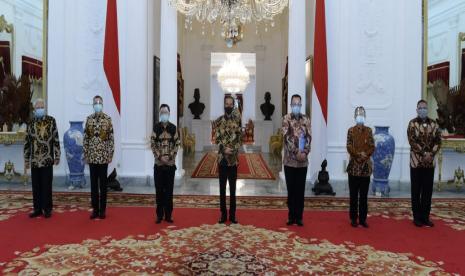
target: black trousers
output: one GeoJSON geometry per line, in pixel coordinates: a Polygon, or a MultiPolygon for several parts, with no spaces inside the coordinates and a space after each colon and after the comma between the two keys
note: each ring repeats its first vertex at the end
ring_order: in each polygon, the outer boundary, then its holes
{"type": "Polygon", "coordinates": [[[154,174],[156,197],[156,212],[157,218],[163,219],[164,216],[166,220],[167,219],[171,219],[173,208],[173,195],[174,181],[176,166],[157,166],[157,164],[154,168],[154,174]]]}
{"type": "Polygon", "coordinates": [[[108,164],[89,164],[91,185],[91,201],[92,207],[94,212],[103,213],[106,211],[107,195],[107,174],[108,164]]]}
{"type": "Polygon", "coordinates": [[[230,207],[229,214],[230,218],[235,218],[236,210],[236,191],[237,169],[237,165],[235,166],[219,165],[219,174],[220,196],[220,207],[222,218],[226,218],[227,214],[226,199],[226,185],[229,181],[230,195],[230,207]]]}
{"type": "Polygon", "coordinates": [[[288,219],[293,221],[296,220],[302,220],[303,216],[304,204],[307,167],[303,167],[299,168],[284,166],[284,170],[286,183],[288,194],[287,199],[287,203],[289,212],[288,215],[288,219]]]}
{"type": "Polygon", "coordinates": [[[41,212],[51,212],[53,207],[52,198],[52,192],[53,170],[53,166],[47,166],[49,167],[36,168],[32,168],[31,171],[32,191],[33,195],[33,205],[34,211],[41,212]]]}
{"type": "Polygon", "coordinates": [[[413,216],[414,220],[423,222],[428,221],[431,209],[431,202],[433,189],[434,177],[434,168],[411,168],[410,172],[411,176],[411,200],[413,216]]]}
{"type": "Polygon", "coordinates": [[[370,181],[370,177],[362,177],[349,175],[349,180],[350,202],[350,219],[354,221],[358,218],[361,223],[366,221],[368,210],[368,193],[370,181]]]}

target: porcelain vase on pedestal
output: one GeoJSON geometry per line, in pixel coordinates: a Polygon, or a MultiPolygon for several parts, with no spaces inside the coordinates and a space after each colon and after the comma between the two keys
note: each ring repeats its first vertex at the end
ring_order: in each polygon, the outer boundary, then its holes
{"type": "Polygon", "coordinates": [[[85,163],[84,159],[83,146],[83,140],[84,136],[83,127],[83,121],[70,121],[70,128],[65,132],[63,142],[64,140],[64,146],[69,169],[69,174],[67,180],[70,189],[78,188],[82,188],[86,183],[84,173],[85,163]]]}
{"type": "Polygon", "coordinates": [[[389,196],[390,189],[389,184],[389,177],[393,161],[395,149],[395,142],[393,136],[389,134],[389,127],[385,126],[375,126],[375,132],[374,136],[375,144],[375,151],[373,155],[374,166],[373,179],[372,190],[374,194],[382,196],[389,196]]]}

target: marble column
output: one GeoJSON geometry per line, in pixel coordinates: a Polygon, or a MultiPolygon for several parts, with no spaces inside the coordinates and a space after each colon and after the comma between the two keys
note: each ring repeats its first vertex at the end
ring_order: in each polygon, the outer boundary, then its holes
{"type": "MultiPolygon", "coordinates": [[[[302,112],[305,112],[306,96],[305,64],[306,60],[306,6],[305,1],[297,0],[289,0],[289,15],[288,48],[288,104],[290,104],[292,95],[297,94],[301,96],[302,100],[302,112]]],[[[280,173],[280,178],[284,180],[284,169],[280,173]]],[[[290,110],[289,105],[287,110],[290,110]]]]}
{"type": "MultiPolygon", "coordinates": [[[[169,1],[161,1],[161,25],[162,27],[160,31],[160,103],[164,103],[170,105],[170,120],[172,123],[177,124],[177,48],[177,11],[169,5],[169,1]]],[[[178,151],[176,162],[177,169],[176,174],[176,178],[183,177],[184,173],[182,166],[182,158],[183,153],[182,148],[178,151]]]]}

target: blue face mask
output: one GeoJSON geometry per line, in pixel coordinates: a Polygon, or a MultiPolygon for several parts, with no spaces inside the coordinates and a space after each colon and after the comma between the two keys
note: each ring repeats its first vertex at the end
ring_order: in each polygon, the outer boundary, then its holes
{"type": "Polygon", "coordinates": [[[161,114],[160,117],[160,122],[165,123],[167,123],[169,120],[169,114],[163,113],[165,114],[161,114]]]}
{"type": "Polygon", "coordinates": [[[103,105],[101,104],[94,104],[93,107],[95,112],[97,113],[102,112],[103,108],[103,105]]]}
{"type": "Polygon", "coordinates": [[[300,114],[301,108],[301,106],[297,105],[291,105],[292,112],[295,116],[296,115],[300,114]]]}
{"type": "Polygon", "coordinates": [[[40,119],[44,117],[45,115],[45,109],[43,108],[38,108],[34,110],[34,117],[40,119]]]}
{"type": "Polygon", "coordinates": [[[357,125],[364,125],[365,123],[365,118],[364,116],[360,116],[360,115],[356,117],[355,120],[357,125]]]}
{"type": "Polygon", "coordinates": [[[426,108],[419,108],[418,111],[418,116],[422,119],[423,119],[427,118],[428,114],[428,109],[426,108]]]}

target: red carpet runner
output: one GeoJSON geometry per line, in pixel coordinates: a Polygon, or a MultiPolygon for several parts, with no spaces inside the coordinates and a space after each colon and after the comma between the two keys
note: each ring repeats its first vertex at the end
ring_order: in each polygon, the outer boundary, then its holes
{"type": "MultiPolygon", "coordinates": [[[[117,204],[119,195],[113,195],[106,220],[90,221],[84,202],[89,198],[86,194],[69,195],[57,194],[55,212],[51,219],[28,219],[27,214],[31,207],[24,194],[0,194],[0,245],[0,270],[4,274],[48,274],[54,272],[58,274],[83,273],[98,275],[119,275],[124,273],[151,274],[170,272],[176,275],[210,274],[223,274],[236,275],[246,273],[262,275],[266,273],[303,275],[308,274],[323,275],[327,274],[352,275],[358,273],[384,275],[448,275],[454,273],[464,274],[463,250],[465,246],[464,215],[465,202],[458,200],[436,201],[433,210],[440,211],[434,215],[436,228],[417,228],[404,216],[406,200],[387,200],[394,208],[383,213],[375,207],[369,221],[371,227],[367,229],[349,227],[347,211],[337,210],[345,205],[346,200],[310,199],[307,205],[310,210],[304,213],[305,227],[286,227],[284,223],[288,212],[269,208],[282,204],[283,198],[240,198],[243,205],[264,202],[255,209],[239,209],[238,215],[241,225],[225,226],[216,224],[219,210],[203,208],[176,208],[174,214],[175,223],[156,225],[154,221],[154,208],[145,207],[148,197],[144,196],[136,203],[137,196],[124,196],[131,206],[124,207],[117,204]],[[321,211],[319,206],[324,206],[333,211],[321,211]]],[[[199,204],[217,204],[214,197],[197,197],[199,204]]],[[[178,197],[176,201],[178,206],[191,203],[196,197],[178,197]]]]}
{"type": "MultiPolygon", "coordinates": [[[[238,179],[245,179],[268,180],[274,180],[276,179],[264,160],[261,154],[257,153],[241,153],[238,157],[239,161],[238,172],[238,179]]],[[[217,154],[213,152],[208,152],[202,159],[197,166],[192,175],[192,178],[218,178],[218,171],[217,154]]]]}

